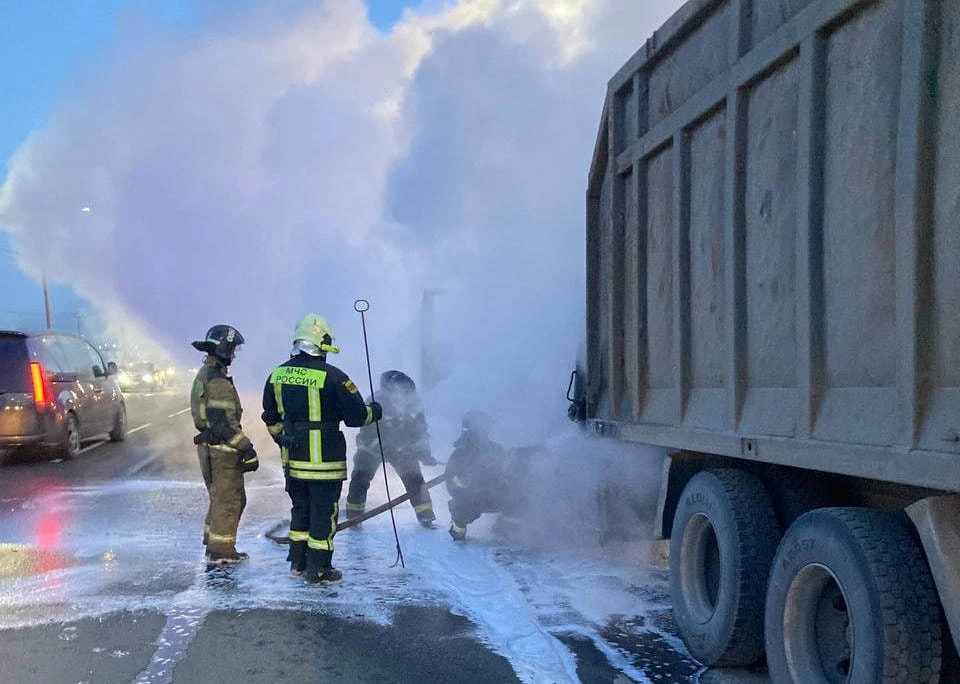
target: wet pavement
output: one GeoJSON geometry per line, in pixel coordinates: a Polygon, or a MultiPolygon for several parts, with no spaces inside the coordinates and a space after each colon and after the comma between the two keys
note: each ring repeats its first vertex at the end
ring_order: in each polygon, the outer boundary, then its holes
{"type": "MultiPolygon", "coordinates": [[[[269,443],[250,426],[264,465],[247,480],[248,503],[238,545],[252,555],[244,566],[207,572],[199,539],[207,500],[195,463],[191,424],[181,394],[130,397],[128,403],[131,431],[127,443],[97,445],[69,463],[15,458],[0,470],[0,659],[4,682],[276,682],[294,678],[334,682],[388,681],[673,682],[763,682],[762,675],[707,673],[687,654],[675,631],[669,607],[666,572],[648,562],[657,555],[644,543],[608,548],[565,548],[520,544],[489,522],[473,526],[468,544],[453,544],[443,529],[420,529],[408,506],[396,511],[406,568],[393,567],[396,546],[386,514],[337,536],[336,564],[345,572],[345,582],[330,588],[310,587],[288,575],[284,548],[265,535],[289,514],[278,464],[271,462],[269,443]]],[[[445,518],[444,493],[434,489],[437,508],[445,518]]]]}

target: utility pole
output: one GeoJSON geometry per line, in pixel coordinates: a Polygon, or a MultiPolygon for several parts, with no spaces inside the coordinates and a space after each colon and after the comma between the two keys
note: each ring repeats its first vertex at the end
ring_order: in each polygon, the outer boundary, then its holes
{"type": "Polygon", "coordinates": [[[52,323],[50,306],[48,288],[45,274],[42,279],[44,303],[46,323],[46,329],[52,329],[52,323]]]}

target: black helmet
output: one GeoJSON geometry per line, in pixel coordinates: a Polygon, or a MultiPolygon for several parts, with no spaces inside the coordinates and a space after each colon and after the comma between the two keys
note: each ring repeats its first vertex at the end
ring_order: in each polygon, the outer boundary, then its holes
{"type": "Polygon", "coordinates": [[[492,416],[480,410],[471,410],[466,412],[462,418],[462,431],[485,435],[489,434],[494,422],[492,416]]]}
{"type": "Polygon", "coordinates": [[[213,326],[209,329],[204,340],[192,342],[192,346],[198,350],[215,356],[225,363],[229,364],[237,347],[245,342],[243,337],[238,330],[228,325],[221,324],[213,326]]]}
{"type": "Polygon", "coordinates": [[[407,375],[401,371],[397,370],[390,370],[383,373],[380,377],[380,385],[382,389],[390,391],[401,390],[411,392],[416,391],[416,386],[413,380],[407,375]]]}

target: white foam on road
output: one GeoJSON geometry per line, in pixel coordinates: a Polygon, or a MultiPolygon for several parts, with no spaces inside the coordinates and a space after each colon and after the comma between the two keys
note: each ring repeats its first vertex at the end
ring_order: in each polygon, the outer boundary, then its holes
{"type": "Polygon", "coordinates": [[[135,678],[135,684],[167,684],[173,681],[173,670],[177,663],[185,657],[189,645],[202,625],[208,612],[204,607],[194,607],[181,610],[175,610],[168,614],[166,623],[157,640],[157,648],[148,667],[135,678]]]}
{"type": "Polygon", "coordinates": [[[0,577],[0,628],[102,615],[122,610],[156,610],[169,619],[152,662],[137,681],[165,683],[208,611],[262,608],[319,611],[388,625],[397,605],[442,606],[469,619],[476,629],[476,637],[510,662],[518,677],[525,682],[578,682],[576,656],[555,635],[573,634],[590,639],[620,671],[637,682],[650,681],[599,634],[613,614],[644,615],[664,607],[634,590],[637,582],[664,591],[662,579],[649,575],[635,559],[611,559],[579,549],[546,552],[513,547],[491,532],[488,516],[471,527],[467,544],[452,542],[445,529],[420,529],[408,504],[396,511],[406,568],[390,567],[395,558],[395,544],[388,514],[336,536],[335,564],[345,572],[345,582],[332,588],[311,587],[289,576],[285,548],[261,535],[279,520],[288,517],[288,500],[279,483],[263,475],[248,486],[249,505],[240,531],[240,547],[251,554],[250,562],[213,577],[204,570],[200,540],[207,496],[200,482],[135,480],[51,491],[49,497],[20,512],[22,536],[51,552],[16,577],[0,577]]]}
{"type": "Polygon", "coordinates": [[[524,681],[577,682],[576,661],[568,649],[543,627],[535,611],[510,573],[497,562],[498,549],[481,544],[454,544],[444,530],[427,531],[419,528],[405,531],[406,560],[410,571],[427,590],[444,594],[453,612],[464,615],[477,625],[484,640],[510,662],[519,678],[524,681]]]}

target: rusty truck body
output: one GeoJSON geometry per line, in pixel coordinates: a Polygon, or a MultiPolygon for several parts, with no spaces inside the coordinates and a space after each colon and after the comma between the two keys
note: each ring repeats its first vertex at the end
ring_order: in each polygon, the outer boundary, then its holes
{"type": "Polygon", "coordinates": [[[656,532],[671,540],[671,588],[678,625],[691,652],[708,665],[740,665],[766,656],[774,682],[940,681],[960,633],[960,2],[952,0],[690,0],[611,78],[588,181],[586,346],[576,377],[573,414],[597,435],[667,449],[656,532]]]}

